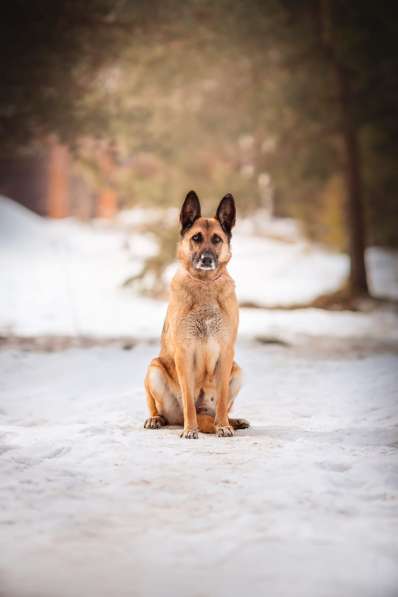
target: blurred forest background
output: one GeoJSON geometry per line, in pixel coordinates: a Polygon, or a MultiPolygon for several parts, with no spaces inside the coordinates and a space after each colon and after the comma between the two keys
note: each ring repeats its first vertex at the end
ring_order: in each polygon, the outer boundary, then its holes
{"type": "MultiPolygon", "coordinates": [[[[111,216],[119,209],[135,206],[178,206],[187,190],[194,188],[210,209],[228,191],[236,196],[240,215],[260,211],[262,218],[291,217],[300,221],[308,238],[350,254],[349,292],[356,295],[368,293],[364,253],[367,245],[398,247],[397,159],[398,131],[397,103],[398,91],[398,15],[394,1],[342,0],[217,0],[161,0],[70,0],[30,2],[16,0],[4,8],[0,28],[1,95],[0,100],[0,192],[22,201],[40,213],[52,216],[111,216]]],[[[173,259],[175,245],[175,228],[163,228],[166,261],[173,259]]]]}

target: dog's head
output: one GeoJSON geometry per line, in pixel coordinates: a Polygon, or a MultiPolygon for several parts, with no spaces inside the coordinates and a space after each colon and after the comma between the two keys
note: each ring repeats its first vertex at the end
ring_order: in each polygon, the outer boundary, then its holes
{"type": "Polygon", "coordinates": [[[231,232],[235,222],[236,214],[234,198],[231,194],[227,194],[221,201],[218,207],[214,218],[207,218],[201,217],[201,207],[198,197],[194,191],[190,191],[187,195],[182,206],[180,214],[181,232],[181,238],[178,249],[178,258],[183,265],[192,275],[202,278],[212,278],[227,264],[231,257],[230,246],[231,232]]]}

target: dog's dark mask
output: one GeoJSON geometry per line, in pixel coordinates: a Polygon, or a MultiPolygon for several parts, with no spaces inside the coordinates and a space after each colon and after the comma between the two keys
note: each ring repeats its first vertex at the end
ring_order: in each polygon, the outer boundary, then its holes
{"type": "Polygon", "coordinates": [[[216,254],[212,251],[208,249],[204,249],[203,251],[194,252],[192,256],[192,263],[195,269],[205,271],[211,271],[216,269],[218,265],[218,258],[216,254]]]}

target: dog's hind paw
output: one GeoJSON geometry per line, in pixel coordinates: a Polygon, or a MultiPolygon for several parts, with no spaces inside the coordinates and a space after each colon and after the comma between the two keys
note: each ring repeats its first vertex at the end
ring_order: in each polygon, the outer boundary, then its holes
{"type": "Polygon", "coordinates": [[[217,426],[216,429],[216,433],[218,437],[230,437],[234,435],[233,428],[229,425],[227,426],[217,426]]]}
{"type": "Polygon", "coordinates": [[[198,430],[194,429],[189,429],[185,430],[185,428],[182,433],[180,435],[181,438],[190,439],[198,439],[198,430]]]}
{"type": "Polygon", "coordinates": [[[158,416],[149,417],[145,422],[144,424],[144,428],[149,429],[158,429],[168,424],[166,420],[162,415],[158,415],[158,416]]]}
{"type": "Polygon", "coordinates": [[[241,429],[245,429],[250,427],[250,423],[246,419],[240,418],[230,418],[229,421],[231,426],[236,430],[241,429]]]}

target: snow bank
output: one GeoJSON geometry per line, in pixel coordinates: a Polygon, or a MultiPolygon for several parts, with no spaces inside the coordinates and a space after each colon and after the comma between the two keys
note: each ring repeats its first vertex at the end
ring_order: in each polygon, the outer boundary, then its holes
{"type": "Polygon", "coordinates": [[[23,206],[5,197],[0,196],[0,251],[5,251],[22,252],[39,250],[50,251],[51,239],[50,227],[46,221],[42,218],[23,206]]]}
{"type": "Polygon", "coordinates": [[[8,234],[0,238],[0,329],[3,334],[11,333],[24,336],[35,335],[64,335],[125,336],[152,337],[154,325],[160,330],[164,312],[163,305],[134,296],[122,290],[122,284],[131,275],[139,271],[144,258],[153,252],[153,244],[147,239],[138,236],[132,241],[127,233],[103,222],[83,224],[70,219],[58,221],[48,221],[7,199],[0,197],[0,221],[8,234]]]}
{"type": "Polygon", "coordinates": [[[389,250],[377,248],[371,248],[367,253],[366,257],[369,274],[369,283],[372,292],[376,295],[393,299],[398,299],[398,252],[393,250],[389,250]]]}
{"type": "Polygon", "coordinates": [[[344,255],[334,254],[313,246],[303,241],[295,243],[287,243],[278,240],[240,235],[238,231],[233,240],[233,257],[229,269],[237,284],[237,290],[241,301],[253,301],[263,306],[276,305],[287,305],[306,302],[325,292],[332,291],[341,285],[345,278],[348,270],[348,258],[344,255]]]}
{"type": "MultiPolygon", "coordinates": [[[[46,335],[101,336],[133,336],[137,338],[158,338],[166,308],[166,303],[143,298],[122,287],[124,281],[141,270],[144,259],[154,253],[156,247],[152,237],[141,232],[146,216],[143,209],[122,214],[115,222],[97,221],[85,224],[72,220],[48,221],[7,199],[0,197],[0,333],[25,336],[46,335]]],[[[348,265],[346,256],[328,252],[304,241],[292,222],[276,222],[274,232],[278,238],[271,238],[272,232],[270,223],[256,232],[257,226],[245,220],[233,236],[233,255],[230,270],[236,282],[239,299],[265,306],[277,304],[284,305],[310,300],[319,294],[336,288],[344,280],[348,265]]],[[[361,337],[365,335],[398,338],[397,318],[390,311],[367,315],[313,311],[276,312],[242,310],[240,334],[247,337],[270,334],[289,339],[305,334],[361,337]]],[[[398,297],[398,273],[395,263],[396,253],[373,249],[368,252],[371,284],[378,294],[398,297]]],[[[149,220],[159,216],[158,210],[149,210],[149,220]]],[[[172,265],[165,274],[170,277],[175,269],[172,265]]]]}

